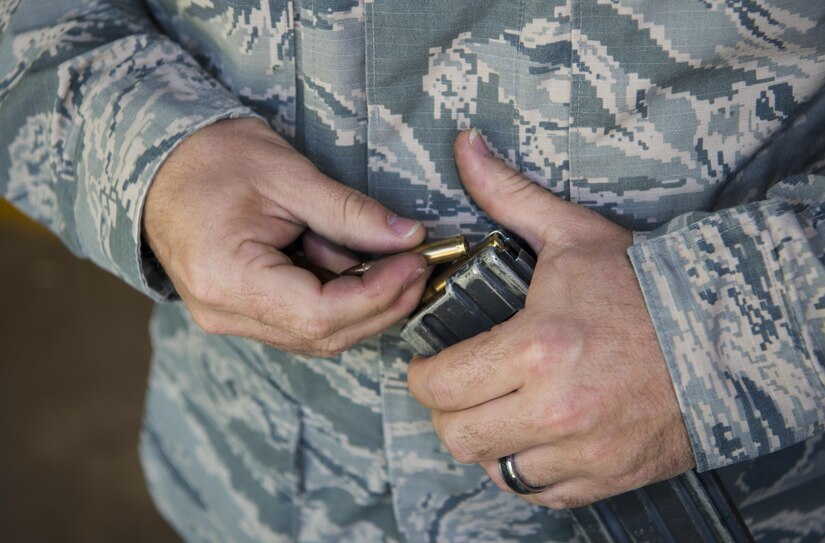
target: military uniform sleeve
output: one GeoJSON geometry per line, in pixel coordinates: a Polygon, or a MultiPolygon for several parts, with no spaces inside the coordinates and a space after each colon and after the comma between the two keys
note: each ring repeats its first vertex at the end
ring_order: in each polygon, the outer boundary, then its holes
{"type": "Polygon", "coordinates": [[[699,471],[713,469],[776,451],[822,431],[825,427],[825,232],[825,176],[794,176],[770,188],[765,200],[712,213],[693,213],[677,218],[648,236],[639,237],[629,251],[668,364],[689,433],[699,471]]]}
{"type": "Polygon", "coordinates": [[[158,300],[170,295],[173,289],[141,245],[141,211],[152,177],[169,152],[189,134],[218,119],[253,115],[250,111],[211,78],[179,45],[158,31],[143,3],[137,0],[59,0],[48,2],[9,0],[0,11],[0,195],[56,233],[73,252],[91,260],[158,300]]]}

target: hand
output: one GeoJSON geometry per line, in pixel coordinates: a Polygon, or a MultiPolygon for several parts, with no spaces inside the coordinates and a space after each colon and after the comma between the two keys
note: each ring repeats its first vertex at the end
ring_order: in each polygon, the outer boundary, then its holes
{"type": "Polygon", "coordinates": [[[498,222],[524,239],[537,253],[537,264],[524,309],[505,323],[429,358],[416,358],[410,363],[408,380],[411,393],[432,411],[434,429],[451,454],[462,463],[480,463],[500,488],[509,491],[500,476],[497,459],[514,453],[520,478],[532,486],[550,485],[546,491],[524,499],[554,508],[578,507],[685,472],[693,466],[691,447],[670,377],[626,250],[632,241],[630,232],[579,205],[561,200],[492,157],[479,136],[471,142],[466,131],[457,138],[454,150],[461,179],[476,202],[498,222]]]}
{"type": "Polygon", "coordinates": [[[202,129],[180,144],[160,168],[147,197],[143,225],[148,242],[198,324],[208,332],[249,337],[294,353],[328,356],[343,351],[361,339],[383,330],[416,308],[424,286],[425,260],[416,254],[402,254],[382,260],[362,277],[342,277],[323,284],[311,273],[294,265],[281,250],[303,235],[303,250],[312,262],[337,273],[359,262],[350,249],[367,252],[396,253],[421,244],[425,233],[419,222],[395,216],[379,203],[327,177],[262,122],[254,119],[221,121],[202,129]]]}

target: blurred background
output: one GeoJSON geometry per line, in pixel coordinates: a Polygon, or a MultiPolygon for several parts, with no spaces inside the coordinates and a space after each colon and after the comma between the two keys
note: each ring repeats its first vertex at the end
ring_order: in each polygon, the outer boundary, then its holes
{"type": "Polygon", "coordinates": [[[16,212],[5,201],[0,202],[0,391],[0,541],[33,543],[46,542],[174,542],[179,540],[154,509],[145,488],[137,456],[137,442],[150,353],[148,337],[149,300],[95,266],[72,256],[54,236],[16,212]]]}

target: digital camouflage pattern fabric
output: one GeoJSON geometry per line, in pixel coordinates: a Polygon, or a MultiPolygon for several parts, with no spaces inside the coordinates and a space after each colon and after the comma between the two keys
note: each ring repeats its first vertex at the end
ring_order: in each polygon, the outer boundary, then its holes
{"type": "MultiPolygon", "coordinates": [[[[701,471],[718,468],[758,541],[819,541],[825,538],[825,350],[825,5],[819,0],[555,0],[403,2],[399,0],[0,0],[0,194],[56,232],[75,253],[93,260],[160,302],[173,292],[141,247],[140,212],[154,172],[176,144],[200,127],[223,118],[256,115],[266,120],[326,173],[378,199],[396,212],[423,219],[433,238],[462,232],[478,239],[492,224],[464,193],[453,164],[452,141],[459,130],[476,125],[498,155],[549,190],[597,211],[637,233],[630,254],[663,347],[701,471]]],[[[411,353],[393,329],[331,360],[300,358],[240,339],[203,334],[179,302],[159,303],[151,326],[155,355],[147,402],[141,453],[148,482],[159,508],[187,541],[568,541],[575,538],[568,515],[534,507],[497,490],[478,467],[455,464],[431,431],[429,416],[406,392],[405,367],[411,353]]]]}

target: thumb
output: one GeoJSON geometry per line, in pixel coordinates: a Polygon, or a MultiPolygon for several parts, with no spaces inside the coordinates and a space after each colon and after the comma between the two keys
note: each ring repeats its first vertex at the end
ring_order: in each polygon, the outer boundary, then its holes
{"type": "Polygon", "coordinates": [[[476,203],[488,213],[494,220],[526,241],[538,254],[546,243],[551,242],[555,245],[564,245],[565,239],[564,235],[571,220],[578,221],[583,208],[559,198],[492,155],[476,128],[460,133],[454,144],[456,162],[462,182],[476,203]]]}

